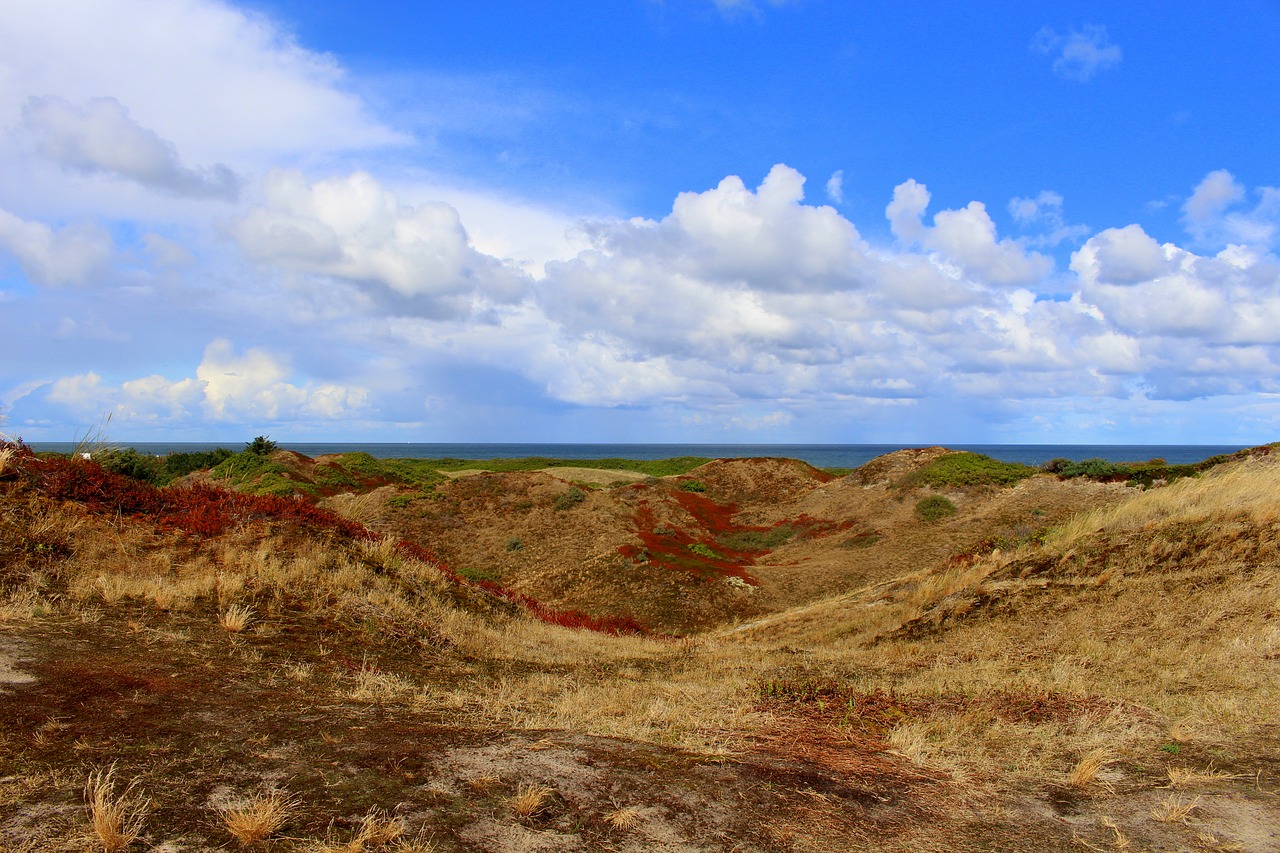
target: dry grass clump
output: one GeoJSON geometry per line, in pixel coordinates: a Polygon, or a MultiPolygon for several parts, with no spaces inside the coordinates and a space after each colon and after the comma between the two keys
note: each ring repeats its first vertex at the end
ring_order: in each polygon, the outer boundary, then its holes
{"type": "Polygon", "coordinates": [[[636,809],[629,807],[624,807],[610,812],[604,816],[604,821],[615,829],[622,830],[626,830],[631,829],[637,826],[639,822],[639,815],[636,809]]]}
{"type": "Polygon", "coordinates": [[[355,677],[355,684],[348,694],[353,700],[371,702],[390,701],[416,692],[417,688],[413,683],[395,674],[382,671],[366,661],[355,677]]]}
{"type": "Polygon", "coordinates": [[[254,614],[252,608],[244,605],[234,604],[225,609],[219,616],[219,625],[228,632],[237,633],[244,631],[250,623],[254,614]]]}
{"type": "Polygon", "coordinates": [[[106,853],[115,853],[126,849],[141,836],[143,823],[149,811],[150,802],[133,796],[136,780],[127,785],[122,793],[117,796],[114,776],[115,765],[105,770],[97,770],[90,774],[84,790],[91,828],[106,853]]]}
{"type": "Polygon", "coordinates": [[[1111,760],[1110,751],[1103,749],[1096,749],[1085,755],[1074,767],[1068,777],[1067,783],[1072,787],[1081,789],[1086,788],[1096,781],[1100,772],[1111,760]]]}
{"type": "Polygon", "coordinates": [[[1176,794],[1171,794],[1149,811],[1152,818],[1161,822],[1177,822],[1186,823],[1191,812],[1196,809],[1200,798],[1196,797],[1189,801],[1185,801],[1176,794]]]}
{"type": "Polygon", "coordinates": [[[1215,770],[1211,767],[1204,770],[1197,770],[1186,767],[1169,767],[1167,771],[1170,788],[1194,786],[1222,782],[1245,777],[1239,774],[1230,774],[1224,771],[1215,770]]]}
{"type": "Polygon", "coordinates": [[[217,811],[227,832],[240,843],[246,846],[268,838],[284,826],[297,808],[297,800],[292,795],[279,791],[273,791],[268,794],[258,795],[236,804],[219,807],[217,811]]]}
{"type": "Polygon", "coordinates": [[[328,840],[314,844],[309,849],[309,853],[364,853],[369,850],[384,849],[391,849],[399,853],[417,853],[417,851],[430,851],[434,849],[421,839],[411,840],[401,840],[407,830],[401,818],[389,816],[383,809],[373,809],[362,818],[359,828],[348,842],[339,842],[328,840]],[[386,848],[393,842],[399,842],[392,848],[386,848]]]}
{"type": "Polygon", "coordinates": [[[514,814],[521,820],[535,820],[544,814],[549,806],[555,791],[549,787],[530,783],[519,786],[516,794],[509,798],[508,804],[514,814]]]}

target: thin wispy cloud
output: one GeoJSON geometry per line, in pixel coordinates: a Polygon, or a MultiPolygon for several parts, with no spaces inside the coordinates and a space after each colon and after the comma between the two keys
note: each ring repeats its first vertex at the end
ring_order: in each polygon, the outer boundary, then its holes
{"type": "Polygon", "coordinates": [[[1120,47],[1112,43],[1104,26],[1086,24],[1080,30],[1070,29],[1064,35],[1049,27],[1042,28],[1032,41],[1032,49],[1051,58],[1053,72],[1062,79],[1080,82],[1089,82],[1100,72],[1118,67],[1124,55],[1120,47]]]}

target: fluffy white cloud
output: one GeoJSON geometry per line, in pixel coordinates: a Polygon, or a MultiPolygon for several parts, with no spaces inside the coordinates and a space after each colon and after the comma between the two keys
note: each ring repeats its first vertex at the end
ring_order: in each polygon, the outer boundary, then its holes
{"type": "Polygon", "coordinates": [[[26,221],[0,208],[0,245],[17,257],[26,275],[32,280],[41,284],[55,286],[86,283],[106,269],[114,253],[114,247],[109,234],[99,226],[89,223],[74,224],[56,230],[43,223],[26,221]]]}
{"type": "Polygon", "coordinates": [[[1120,47],[1111,43],[1105,27],[1094,25],[1086,25],[1080,30],[1071,30],[1063,36],[1050,27],[1042,28],[1033,39],[1032,48],[1038,52],[1053,57],[1052,67],[1055,74],[1064,79],[1080,82],[1088,82],[1100,71],[1118,66],[1122,58],[1122,51],[1120,47]]]}
{"type": "Polygon", "coordinates": [[[982,202],[974,201],[960,210],[942,210],[934,216],[932,228],[924,224],[923,217],[931,198],[926,186],[913,180],[909,180],[895,187],[893,199],[885,210],[894,234],[907,245],[919,244],[936,253],[940,259],[956,266],[965,274],[985,282],[1002,285],[1021,286],[1037,283],[1052,270],[1052,260],[1033,251],[1027,251],[1020,243],[1008,239],[998,240],[995,226],[982,202]]]}
{"type": "Polygon", "coordinates": [[[413,208],[400,204],[396,196],[365,172],[310,184],[300,172],[276,171],[265,181],[265,201],[234,222],[230,230],[245,254],[259,264],[330,276],[358,283],[374,283],[425,306],[428,312],[453,316],[467,313],[476,297],[507,303],[521,297],[527,282],[521,273],[472,248],[456,210],[444,203],[425,203],[413,208]]]}
{"type": "Polygon", "coordinates": [[[1090,239],[1072,257],[1071,266],[1088,286],[1098,283],[1121,284],[1134,284],[1155,279],[1172,270],[1174,247],[1162,247],[1138,225],[1134,224],[1121,228],[1106,229],[1090,239]]]}
{"type": "Polygon", "coordinates": [[[207,197],[234,200],[239,192],[239,180],[229,167],[221,164],[199,169],[183,167],[175,146],[133,120],[123,105],[113,98],[93,98],[80,108],[56,96],[29,97],[22,110],[24,128],[36,137],[40,152],[65,167],[90,172],[102,172],[134,181],[149,188],[181,196],[207,197]]]}
{"type": "Polygon", "coordinates": [[[119,386],[106,385],[96,372],[61,378],[50,384],[47,400],[68,408],[81,417],[92,418],[110,414],[116,424],[126,425],[160,421],[179,423],[201,416],[207,420],[257,423],[344,419],[357,415],[367,403],[368,392],[365,388],[329,383],[299,385],[288,382],[289,370],[282,358],[255,347],[237,354],[230,342],[220,338],[208,344],[194,378],[170,380],[158,374],[122,382],[119,386]]]}
{"type": "MultiPolygon", "coordinates": [[[[107,96],[127,106],[132,121],[174,144],[184,156],[199,163],[230,163],[233,168],[254,167],[266,153],[305,152],[309,155],[397,143],[404,138],[371,117],[359,98],[342,90],[344,72],[332,58],[303,49],[268,19],[215,0],[154,3],[147,0],[66,0],[56,3],[33,0],[8,0],[0,20],[0,122],[13,122],[29,98],[49,96],[82,105],[107,96]]],[[[105,121],[119,130],[118,116],[105,121]]]]}
{"type": "Polygon", "coordinates": [[[1217,170],[1207,174],[1183,205],[1183,220],[1189,233],[1200,242],[1218,245],[1237,243],[1250,246],[1275,247],[1280,240],[1280,188],[1262,187],[1257,190],[1259,201],[1252,210],[1230,210],[1248,197],[1245,189],[1228,170],[1217,170]]]}

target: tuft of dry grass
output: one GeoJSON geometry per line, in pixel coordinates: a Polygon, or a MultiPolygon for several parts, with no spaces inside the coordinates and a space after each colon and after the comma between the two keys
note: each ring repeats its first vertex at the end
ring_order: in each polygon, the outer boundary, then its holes
{"type": "Polygon", "coordinates": [[[393,849],[398,853],[415,853],[434,849],[421,839],[411,839],[401,840],[407,830],[401,818],[389,816],[383,809],[373,809],[362,818],[359,829],[348,842],[337,842],[328,840],[314,844],[309,847],[309,853],[363,853],[367,850],[381,848],[386,849],[391,842],[400,841],[393,849]]]}
{"type": "Polygon", "coordinates": [[[229,834],[243,845],[249,845],[268,838],[282,828],[292,815],[297,806],[297,801],[293,796],[279,791],[273,791],[265,795],[258,795],[237,804],[218,808],[219,817],[229,834]]]}
{"type": "Polygon", "coordinates": [[[219,625],[228,632],[237,633],[244,631],[248,626],[253,616],[253,609],[243,605],[231,605],[219,616],[219,625]]]}
{"type": "Polygon", "coordinates": [[[1086,754],[1075,766],[1068,777],[1068,783],[1071,787],[1081,789],[1086,788],[1097,780],[1098,774],[1112,760],[1109,751],[1102,749],[1096,749],[1086,754]]]}
{"type": "Polygon", "coordinates": [[[1197,770],[1186,767],[1169,767],[1167,771],[1168,775],[1170,788],[1183,787],[1215,783],[1244,777],[1238,774],[1230,774],[1210,767],[1204,770],[1197,770]]]}
{"type": "Polygon", "coordinates": [[[1151,818],[1164,823],[1178,822],[1185,823],[1189,815],[1197,806],[1199,800],[1198,796],[1189,801],[1185,801],[1176,794],[1171,794],[1150,810],[1151,818]]]}
{"type": "Polygon", "coordinates": [[[519,786],[517,793],[508,800],[508,805],[516,816],[522,820],[534,820],[541,816],[546,810],[554,793],[552,788],[531,783],[519,786]]]}
{"type": "Polygon", "coordinates": [[[149,801],[137,799],[133,796],[136,780],[127,785],[122,793],[117,795],[115,791],[115,764],[105,770],[97,770],[90,774],[84,792],[89,814],[90,825],[105,853],[116,853],[126,849],[142,835],[142,826],[150,807],[149,801]]]}
{"type": "Polygon", "coordinates": [[[604,816],[604,821],[615,829],[622,830],[632,829],[639,824],[639,816],[636,809],[629,807],[615,809],[604,816]]]}

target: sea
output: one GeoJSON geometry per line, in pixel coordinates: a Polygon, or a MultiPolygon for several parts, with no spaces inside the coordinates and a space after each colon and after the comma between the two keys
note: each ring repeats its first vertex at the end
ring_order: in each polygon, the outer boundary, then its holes
{"type": "MultiPolygon", "coordinates": [[[[881,444],[703,444],[583,443],[299,443],[280,440],[279,446],[311,457],[360,451],[378,458],[451,459],[474,460],[539,457],[574,460],[612,459],[651,460],[688,456],[712,458],[738,458],[767,457],[798,459],[820,468],[856,468],[877,457],[898,450],[929,445],[881,444]]],[[[1192,464],[1215,455],[1232,453],[1249,445],[987,444],[947,444],[948,449],[976,452],[1003,461],[1037,466],[1058,457],[1079,461],[1096,458],[1119,463],[1161,459],[1170,464],[1192,464]]],[[[113,442],[108,446],[154,455],[209,450],[221,447],[239,451],[243,443],[195,442],[122,442],[113,442]]],[[[66,442],[30,442],[35,451],[73,452],[78,445],[66,442]]]]}

